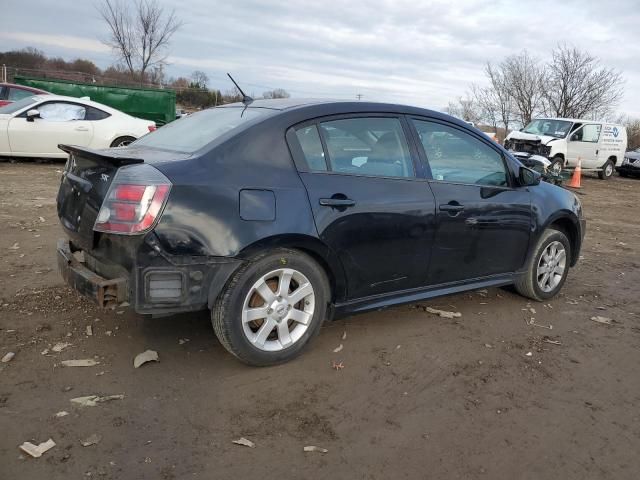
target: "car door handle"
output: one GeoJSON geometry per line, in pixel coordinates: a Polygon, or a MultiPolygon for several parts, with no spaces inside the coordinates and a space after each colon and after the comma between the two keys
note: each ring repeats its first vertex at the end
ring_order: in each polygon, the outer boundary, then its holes
{"type": "Polygon", "coordinates": [[[355,201],[351,199],[345,198],[347,199],[339,198],[320,198],[318,203],[322,206],[337,207],[350,207],[355,206],[355,201]]]}
{"type": "Polygon", "coordinates": [[[90,130],[86,127],[82,126],[79,126],[74,129],[77,131],[88,131],[90,130]]]}
{"type": "Polygon", "coordinates": [[[444,204],[439,206],[440,211],[443,211],[451,213],[456,213],[461,211],[464,210],[464,206],[456,203],[450,203],[448,204],[444,204]]]}

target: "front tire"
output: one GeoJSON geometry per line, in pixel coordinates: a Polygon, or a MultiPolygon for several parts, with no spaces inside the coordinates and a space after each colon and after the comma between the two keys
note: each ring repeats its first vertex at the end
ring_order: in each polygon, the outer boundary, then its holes
{"type": "Polygon", "coordinates": [[[557,175],[560,175],[564,167],[564,161],[562,157],[560,157],[556,156],[551,159],[551,163],[548,168],[551,172],[557,175]]]}
{"type": "Polygon", "coordinates": [[[217,337],[225,348],[243,362],[255,366],[274,365],[288,361],[300,354],[307,344],[318,332],[326,316],[330,293],[329,283],[323,269],[310,256],[294,250],[282,249],[261,254],[249,260],[234,274],[217,299],[212,310],[212,324],[217,337]]]}
{"type": "Polygon", "coordinates": [[[607,180],[611,178],[614,172],[614,164],[611,160],[607,160],[607,162],[605,163],[600,171],[598,171],[598,175],[601,180],[607,180]]]}
{"type": "Polygon", "coordinates": [[[550,228],[543,232],[528,263],[526,273],[514,283],[516,290],[523,296],[538,301],[545,301],[555,296],[561,289],[567,277],[571,255],[571,249],[569,240],[563,232],[550,228]]]}

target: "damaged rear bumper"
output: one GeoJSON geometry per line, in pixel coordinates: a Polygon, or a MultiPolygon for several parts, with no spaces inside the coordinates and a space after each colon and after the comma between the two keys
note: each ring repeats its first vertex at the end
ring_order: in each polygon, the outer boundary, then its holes
{"type": "Polygon", "coordinates": [[[101,307],[106,308],[114,307],[123,302],[128,301],[128,295],[127,278],[122,277],[111,279],[104,278],[89,269],[75,257],[71,249],[68,241],[60,239],[57,244],[57,261],[59,270],[66,283],[85,296],[91,299],[101,307]]]}

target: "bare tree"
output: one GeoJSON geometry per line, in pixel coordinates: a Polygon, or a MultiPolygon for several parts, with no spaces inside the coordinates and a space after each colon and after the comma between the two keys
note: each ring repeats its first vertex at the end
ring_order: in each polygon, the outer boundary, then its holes
{"type": "Polygon", "coordinates": [[[543,96],[542,80],[544,76],[544,71],[536,58],[530,56],[526,50],[519,54],[507,57],[499,66],[504,80],[504,88],[507,94],[511,99],[516,117],[517,121],[523,125],[527,125],[531,120],[535,113],[539,112],[542,106],[543,96]]]}
{"type": "Polygon", "coordinates": [[[449,102],[444,111],[450,115],[468,122],[472,122],[475,124],[479,123],[481,119],[480,111],[477,104],[474,99],[468,95],[464,97],[459,97],[456,102],[449,102]]]}
{"type": "Polygon", "coordinates": [[[173,11],[166,13],[157,0],[134,0],[127,2],[120,0],[101,0],[97,7],[98,11],[109,27],[109,37],[104,43],[111,47],[117,56],[126,66],[133,78],[139,75],[140,83],[144,82],[145,74],[150,67],[158,66],[164,64],[166,59],[166,50],[172,37],[182,24],[173,11]]]}
{"type": "Polygon", "coordinates": [[[493,89],[479,86],[475,84],[471,84],[471,93],[476,103],[482,122],[486,123],[492,127],[497,134],[498,128],[500,117],[499,105],[493,89]]]}
{"type": "Polygon", "coordinates": [[[496,66],[487,61],[485,68],[485,73],[490,83],[490,88],[492,92],[494,107],[497,111],[498,116],[503,126],[508,133],[513,117],[513,101],[507,86],[507,79],[503,70],[500,66],[496,66]]]}
{"type": "Polygon", "coordinates": [[[197,70],[191,73],[191,79],[193,83],[198,88],[202,89],[206,89],[209,79],[207,75],[202,71],[197,70]]]}
{"type": "Polygon", "coordinates": [[[279,88],[273,90],[264,92],[263,94],[263,98],[267,99],[288,98],[290,97],[290,95],[286,90],[279,88]]]}
{"type": "Polygon", "coordinates": [[[624,80],[618,71],[600,66],[600,61],[589,53],[570,46],[560,45],[552,52],[552,59],[546,66],[544,97],[546,113],[558,117],[570,117],[579,118],[603,116],[610,112],[619,102],[622,98],[624,80]]]}

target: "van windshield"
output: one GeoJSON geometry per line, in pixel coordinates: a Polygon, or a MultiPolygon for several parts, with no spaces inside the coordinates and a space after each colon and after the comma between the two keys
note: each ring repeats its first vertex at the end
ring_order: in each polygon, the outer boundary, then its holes
{"type": "Polygon", "coordinates": [[[132,144],[132,146],[145,146],[187,153],[193,153],[230,131],[270,111],[258,108],[228,107],[224,108],[213,108],[198,112],[165,125],[153,132],[142,137],[132,144]]]}
{"type": "Polygon", "coordinates": [[[565,138],[569,132],[573,122],[563,120],[545,119],[535,119],[528,124],[522,131],[530,134],[551,136],[557,138],[565,138]]]}

